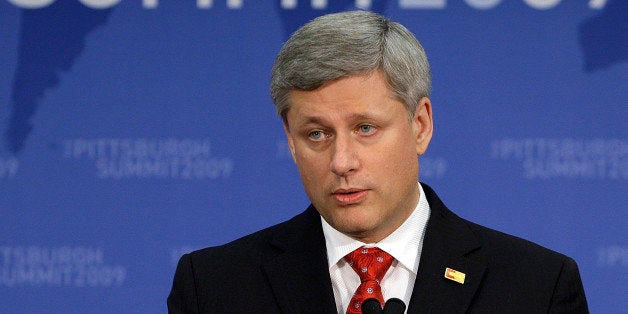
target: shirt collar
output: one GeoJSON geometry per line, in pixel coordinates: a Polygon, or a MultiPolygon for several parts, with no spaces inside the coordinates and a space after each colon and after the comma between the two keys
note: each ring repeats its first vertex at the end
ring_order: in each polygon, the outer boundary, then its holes
{"type": "Polygon", "coordinates": [[[379,242],[367,244],[356,240],[336,230],[321,217],[322,226],[326,244],[329,268],[333,267],[345,256],[354,250],[362,246],[373,247],[378,247],[391,255],[402,265],[415,274],[417,274],[423,239],[430,212],[430,208],[421,185],[418,185],[420,195],[418,203],[412,213],[404,223],[391,234],[379,242]]]}

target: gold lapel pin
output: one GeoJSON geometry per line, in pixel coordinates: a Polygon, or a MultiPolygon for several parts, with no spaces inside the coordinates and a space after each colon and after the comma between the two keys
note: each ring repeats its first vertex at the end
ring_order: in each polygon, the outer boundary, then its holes
{"type": "Polygon", "coordinates": [[[450,280],[457,282],[461,284],[464,284],[466,274],[450,268],[446,268],[445,271],[444,277],[450,280]]]}

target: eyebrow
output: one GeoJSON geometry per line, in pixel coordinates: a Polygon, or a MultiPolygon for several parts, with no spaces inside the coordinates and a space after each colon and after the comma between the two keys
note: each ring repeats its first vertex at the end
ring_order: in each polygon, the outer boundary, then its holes
{"type": "MultiPolygon", "coordinates": [[[[350,114],[346,117],[349,121],[370,120],[375,119],[372,115],[361,113],[354,113],[350,114]]],[[[319,116],[310,116],[305,118],[305,120],[303,124],[321,124],[321,125],[325,124],[325,119],[319,116]]]]}

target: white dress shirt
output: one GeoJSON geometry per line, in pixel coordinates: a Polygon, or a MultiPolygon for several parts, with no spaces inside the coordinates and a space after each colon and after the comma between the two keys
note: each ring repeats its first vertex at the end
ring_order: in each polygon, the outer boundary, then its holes
{"type": "Polygon", "coordinates": [[[384,301],[394,297],[400,299],[408,306],[417,274],[426,226],[430,213],[430,208],[420,184],[417,185],[420,193],[419,200],[414,210],[407,220],[396,230],[378,243],[364,243],[356,240],[338,231],[332,227],[321,217],[323,231],[325,236],[329,270],[338,314],[345,313],[349,303],[360,283],[360,278],[344,259],[347,254],[360,247],[377,247],[392,255],[395,259],[383,279],[381,284],[384,301]]]}

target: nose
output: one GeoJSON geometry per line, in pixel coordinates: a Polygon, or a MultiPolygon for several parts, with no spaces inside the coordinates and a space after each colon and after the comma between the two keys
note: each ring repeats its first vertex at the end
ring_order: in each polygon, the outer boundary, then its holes
{"type": "Polygon", "coordinates": [[[355,140],[349,135],[337,135],[334,142],[333,147],[330,165],[330,170],[335,174],[339,176],[346,176],[358,169],[360,164],[358,159],[355,140]]]}

